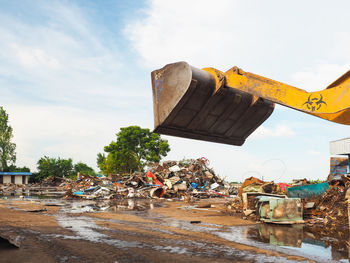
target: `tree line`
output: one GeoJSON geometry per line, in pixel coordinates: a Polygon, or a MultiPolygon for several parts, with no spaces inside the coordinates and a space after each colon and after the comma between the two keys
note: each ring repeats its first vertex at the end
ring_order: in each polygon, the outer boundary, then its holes
{"type": "MultiPolygon", "coordinates": [[[[136,171],[142,171],[146,165],[152,162],[159,162],[171,150],[167,140],[162,139],[159,134],[154,133],[147,129],[142,128],[138,126],[128,126],[120,129],[116,136],[116,140],[104,147],[104,153],[97,153],[97,165],[100,170],[99,172],[105,175],[112,174],[124,174],[136,171]]],[[[39,182],[48,177],[60,177],[75,178],[78,172],[82,174],[94,176],[97,174],[94,169],[82,162],[74,163],[71,158],[65,159],[59,157],[55,158],[44,156],[37,161],[37,172],[34,172],[29,182],[39,182]]],[[[16,161],[16,144],[12,142],[13,136],[13,130],[8,121],[9,117],[5,110],[0,105],[0,171],[7,172],[30,172],[29,167],[19,167],[15,165],[16,161]]]]}

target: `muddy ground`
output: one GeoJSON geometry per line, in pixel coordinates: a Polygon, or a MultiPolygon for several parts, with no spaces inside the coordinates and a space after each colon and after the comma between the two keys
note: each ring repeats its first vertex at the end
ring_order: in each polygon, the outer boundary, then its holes
{"type": "MultiPolygon", "coordinates": [[[[252,221],[244,220],[239,216],[230,215],[225,211],[223,199],[210,200],[211,208],[195,208],[192,203],[144,200],[126,200],[112,203],[108,202],[48,200],[9,200],[0,200],[0,233],[9,233],[20,238],[21,244],[19,249],[0,238],[0,262],[156,262],[344,262],[348,262],[347,240],[338,240],[334,237],[322,236],[318,237],[312,232],[304,230],[302,226],[292,227],[264,225],[252,221]]],[[[208,200],[204,200],[196,204],[204,207],[208,200]]]]}

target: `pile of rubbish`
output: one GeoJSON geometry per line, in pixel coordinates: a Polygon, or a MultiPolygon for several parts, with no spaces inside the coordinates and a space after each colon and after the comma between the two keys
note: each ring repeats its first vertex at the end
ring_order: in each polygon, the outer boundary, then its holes
{"type": "Polygon", "coordinates": [[[310,198],[305,200],[305,206],[308,207],[305,212],[305,216],[308,220],[308,225],[311,226],[319,225],[326,226],[329,228],[335,228],[341,226],[347,227],[349,222],[348,215],[348,199],[350,199],[350,178],[348,177],[342,176],[338,183],[334,185],[324,194],[318,197],[310,198]]]}
{"type": "Polygon", "coordinates": [[[99,199],[97,198],[106,199],[111,199],[113,195],[113,185],[110,179],[105,177],[97,177],[88,175],[84,175],[78,174],[77,181],[67,181],[63,182],[60,186],[66,191],[65,198],[70,198],[74,196],[77,197],[81,197],[87,199],[99,199]]]}
{"type": "Polygon", "coordinates": [[[227,204],[231,212],[243,214],[243,218],[249,218],[266,222],[290,224],[299,223],[306,223],[307,226],[327,226],[327,228],[348,227],[348,198],[350,201],[350,177],[343,176],[335,182],[324,182],[315,184],[311,184],[305,179],[295,180],[290,184],[283,183],[265,182],[257,178],[251,177],[246,179],[238,190],[238,195],[231,202],[227,204]]]}
{"type": "Polygon", "coordinates": [[[66,198],[71,197],[80,197],[88,199],[108,199],[131,198],[135,197],[144,198],[176,198],[183,199],[187,196],[200,198],[221,197],[228,197],[237,193],[237,189],[226,182],[215,174],[214,170],[208,167],[208,160],[205,158],[197,159],[185,159],[181,161],[165,161],[161,163],[153,163],[147,167],[147,172],[136,172],[126,175],[113,175],[109,177],[95,177],[82,175],[78,177],[77,182],[65,182],[61,185],[66,191],[66,198]]]}
{"type": "Polygon", "coordinates": [[[0,184],[0,195],[11,195],[13,193],[17,192],[21,193],[25,191],[26,187],[24,185],[20,185],[12,183],[7,183],[9,184],[0,184]]]}
{"type": "Polygon", "coordinates": [[[38,186],[40,185],[42,187],[50,187],[54,186],[58,187],[62,187],[64,184],[73,182],[73,180],[68,178],[56,177],[51,176],[42,180],[42,182],[38,184],[34,184],[33,186],[38,186]]]}

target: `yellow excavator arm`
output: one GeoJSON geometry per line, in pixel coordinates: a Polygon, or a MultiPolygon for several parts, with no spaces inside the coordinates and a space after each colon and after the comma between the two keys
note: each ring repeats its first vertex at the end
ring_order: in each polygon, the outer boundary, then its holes
{"type": "Polygon", "coordinates": [[[212,74],[218,74],[225,79],[225,86],[237,89],[268,100],[306,113],[334,122],[349,125],[350,123],[350,70],[325,89],[317,92],[307,92],[304,90],[279,82],[254,74],[242,70],[234,66],[233,68],[224,73],[212,68],[204,68],[203,70],[207,71],[212,74]]]}
{"type": "Polygon", "coordinates": [[[196,69],[185,62],[179,62],[167,65],[161,69],[152,72],[152,79],[154,114],[155,132],[169,135],[229,144],[236,145],[242,145],[247,137],[271,115],[276,103],[319,117],[330,121],[350,125],[350,70],[345,74],[335,81],[324,90],[315,92],[307,92],[301,89],[254,74],[247,72],[235,67],[224,73],[213,68],[196,69]]]}

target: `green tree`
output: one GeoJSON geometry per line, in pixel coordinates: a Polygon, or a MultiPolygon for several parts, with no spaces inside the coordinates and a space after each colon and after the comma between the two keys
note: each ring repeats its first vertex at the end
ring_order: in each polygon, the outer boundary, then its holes
{"type": "Polygon", "coordinates": [[[95,176],[96,174],[93,168],[90,167],[86,164],[82,162],[79,162],[74,165],[74,172],[76,175],[79,171],[82,174],[86,175],[90,175],[95,176]]]}
{"type": "Polygon", "coordinates": [[[117,163],[115,160],[117,158],[115,158],[113,153],[108,154],[106,158],[105,154],[98,153],[97,160],[97,162],[98,166],[103,173],[107,174],[114,173],[118,170],[117,163]]]}
{"type": "Polygon", "coordinates": [[[11,172],[30,172],[30,169],[29,168],[25,166],[21,167],[19,167],[15,165],[12,165],[8,167],[8,171],[11,172]]]}
{"type": "Polygon", "coordinates": [[[152,132],[148,129],[144,129],[138,126],[128,126],[130,127],[121,128],[119,133],[116,134],[117,140],[112,142],[107,146],[104,147],[104,151],[108,154],[106,155],[99,153],[97,157],[97,164],[103,173],[112,173],[136,171],[142,170],[145,164],[149,162],[159,162],[161,158],[166,156],[170,149],[168,142],[169,141],[161,139],[160,135],[152,132]]]}
{"type": "Polygon", "coordinates": [[[16,148],[16,144],[11,142],[12,137],[13,139],[13,133],[12,135],[13,130],[11,126],[8,124],[8,115],[4,109],[0,105],[0,171],[7,171],[9,170],[9,166],[14,164],[16,160],[16,154],[15,150],[16,148]]]}
{"type": "Polygon", "coordinates": [[[73,167],[73,163],[71,158],[67,159],[56,158],[52,158],[45,156],[44,156],[37,162],[37,166],[38,174],[37,172],[36,180],[40,181],[44,179],[45,178],[52,176],[53,177],[71,177],[75,175],[73,167]]]}

